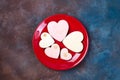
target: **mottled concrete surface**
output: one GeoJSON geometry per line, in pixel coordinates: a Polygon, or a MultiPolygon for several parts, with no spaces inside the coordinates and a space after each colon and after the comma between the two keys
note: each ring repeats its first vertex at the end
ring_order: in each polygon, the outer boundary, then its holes
{"type": "Polygon", "coordinates": [[[0,80],[120,80],[120,26],[120,0],[0,0],[0,80]],[[44,18],[57,13],[65,13],[75,17],[82,21],[88,31],[90,39],[90,45],[89,50],[86,57],[85,58],[78,66],[73,69],[66,71],[56,71],[49,69],[45,67],[40,63],[39,63],[34,54],[33,51],[31,42],[33,33],[40,21],[41,22],[44,18]]]}

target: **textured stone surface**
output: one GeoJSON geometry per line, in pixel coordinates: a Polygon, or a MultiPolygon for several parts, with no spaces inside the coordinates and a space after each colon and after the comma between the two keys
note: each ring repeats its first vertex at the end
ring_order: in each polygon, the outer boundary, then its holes
{"type": "Polygon", "coordinates": [[[66,0],[0,0],[0,80],[120,80],[120,51],[119,53],[120,45],[120,0],[66,0]],[[44,18],[57,13],[65,13],[75,17],[82,21],[88,31],[90,40],[90,45],[89,50],[86,57],[85,58],[78,66],[73,69],[66,71],[56,71],[49,69],[45,67],[40,63],[39,63],[34,54],[32,48],[32,43],[31,45],[32,37],[33,33],[40,21],[41,22],[44,18]]]}

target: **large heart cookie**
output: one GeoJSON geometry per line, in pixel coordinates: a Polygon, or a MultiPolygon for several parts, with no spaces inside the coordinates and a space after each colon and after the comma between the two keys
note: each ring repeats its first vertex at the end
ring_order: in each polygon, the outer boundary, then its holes
{"type": "Polygon", "coordinates": [[[53,38],[61,42],[66,36],[68,32],[69,26],[67,22],[68,21],[62,20],[61,19],[58,23],[54,21],[49,22],[47,26],[48,30],[48,31],[53,38]]]}
{"type": "Polygon", "coordinates": [[[53,44],[52,46],[45,49],[45,53],[47,56],[51,58],[58,59],[60,51],[60,48],[58,44],[53,44]]]}
{"type": "Polygon", "coordinates": [[[43,32],[41,35],[41,39],[43,39],[39,42],[39,46],[42,48],[45,48],[51,46],[54,42],[53,38],[50,36],[51,35],[46,32],[43,32]]]}
{"type": "Polygon", "coordinates": [[[83,34],[82,33],[78,31],[75,31],[71,33],[63,40],[63,43],[66,47],[74,52],[81,52],[83,50],[83,46],[82,42],[83,38],[83,34]]]}
{"type": "Polygon", "coordinates": [[[61,59],[65,60],[69,60],[73,57],[72,56],[68,51],[68,49],[64,48],[61,50],[60,57],[61,59]]]}

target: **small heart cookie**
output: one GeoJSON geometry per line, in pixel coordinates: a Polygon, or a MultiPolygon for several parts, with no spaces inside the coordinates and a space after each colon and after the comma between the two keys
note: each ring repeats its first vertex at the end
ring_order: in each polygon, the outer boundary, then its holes
{"type": "Polygon", "coordinates": [[[66,20],[60,20],[58,23],[54,21],[49,22],[47,26],[48,31],[53,38],[61,42],[66,36],[68,32],[69,26],[66,20]]]}
{"type": "Polygon", "coordinates": [[[68,49],[64,48],[61,50],[60,57],[61,59],[65,60],[69,60],[73,57],[72,56],[69,52],[68,54],[68,49]]]}
{"type": "Polygon", "coordinates": [[[49,33],[45,32],[44,31],[41,35],[41,39],[42,39],[39,43],[39,45],[41,48],[45,48],[51,46],[53,43],[54,45],[54,40],[53,39],[50,35],[49,33]]]}
{"type": "Polygon", "coordinates": [[[53,44],[52,46],[45,49],[45,54],[49,57],[51,58],[58,59],[60,52],[60,48],[58,44],[53,44]]]}
{"type": "Polygon", "coordinates": [[[63,40],[63,43],[66,47],[74,52],[81,52],[83,49],[83,43],[82,42],[83,38],[83,34],[82,33],[78,31],[75,31],[71,33],[63,40]]]}

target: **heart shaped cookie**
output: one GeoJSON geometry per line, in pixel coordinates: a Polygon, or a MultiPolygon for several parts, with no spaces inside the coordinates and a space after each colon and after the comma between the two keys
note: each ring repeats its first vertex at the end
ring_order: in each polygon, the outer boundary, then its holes
{"type": "Polygon", "coordinates": [[[72,56],[68,51],[68,49],[64,48],[61,50],[60,57],[61,59],[65,60],[69,60],[73,57],[72,56]]]}
{"type": "Polygon", "coordinates": [[[58,23],[54,21],[49,22],[47,26],[48,31],[53,38],[61,42],[66,36],[68,32],[69,26],[67,22],[68,21],[62,20],[61,19],[58,23]]]}
{"type": "Polygon", "coordinates": [[[53,43],[54,45],[54,40],[53,39],[50,35],[49,33],[45,32],[44,31],[41,35],[41,39],[39,43],[39,45],[41,48],[45,48],[51,46],[53,43]]]}
{"type": "Polygon", "coordinates": [[[49,57],[51,58],[58,59],[60,52],[60,48],[58,44],[53,44],[52,46],[45,49],[45,54],[49,57]]]}
{"type": "Polygon", "coordinates": [[[82,33],[78,31],[75,31],[71,33],[63,40],[63,43],[66,47],[74,52],[81,52],[83,49],[83,43],[82,42],[83,38],[83,34],[82,33]]]}

